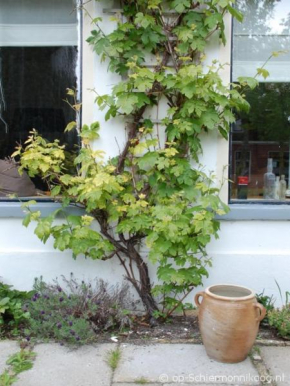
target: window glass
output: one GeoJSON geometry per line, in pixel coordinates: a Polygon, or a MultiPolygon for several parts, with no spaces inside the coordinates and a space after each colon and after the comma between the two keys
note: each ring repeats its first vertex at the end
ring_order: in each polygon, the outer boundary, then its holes
{"type": "Polygon", "coordinates": [[[290,0],[238,0],[237,7],[244,15],[244,23],[234,22],[233,29],[233,46],[232,79],[235,83],[240,76],[247,76],[254,77],[259,69],[266,63],[265,67],[270,74],[266,80],[259,76],[259,86],[253,90],[245,90],[246,97],[251,106],[250,113],[241,113],[233,126],[231,136],[231,146],[230,195],[231,201],[242,200],[290,201],[289,179],[290,173],[289,150],[290,134],[290,0]],[[273,57],[267,62],[272,53],[280,51],[288,51],[273,57]]]}
{"type": "Polygon", "coordinates": [[[71,0],[0,0],[0,196],[5,197],[10,193],[22,196],[39,195],[46,194],[47,187],[38,179],[31,181],[26,177],[26,182],[19,179],[18,183],[27,186],[20,188],[12,183],[17,175],[17,168],[3,160],[12,154],[17,144],[23,144],[32,129],[36,129],[43,137],[49,141],[60,139],[70,153],[76,151],[77,137],[76,132],[64,133],[64,129],[68,122],[75,120],[75,113],[65,101],[67,88],[77,88],[78,80],[78,22],[75,1],[71,0]]]}

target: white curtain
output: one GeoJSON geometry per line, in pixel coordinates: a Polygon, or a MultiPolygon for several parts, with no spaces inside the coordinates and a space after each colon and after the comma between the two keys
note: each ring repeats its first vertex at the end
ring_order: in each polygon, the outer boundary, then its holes
{"type": "MultiPolygon", "coordinates": [[[[290,0],[282,0],[274,4],[265,0],[258,1],[254,2],[241,0],[237,2],[240,11],[245,13],[244,23],[234,22],[233,41],[233,81],[236,81],[239,76],[255,76],[257,68],[261,68],[274,51],[287,51],[287,52],[271,59],[267,64],[265,68],[269,71],[270,75],[265,82],[290,82],[290,0]]],[[[260,76],[259,80],[264,80],[260,76]]]]}
{"type": "Polygon", "coordinates": [[[75,2],[71,0],[0,0],[0,46],[18,47],[73,46],[78,45],[78,40],[77,19],[75,9],[75,2]]]}

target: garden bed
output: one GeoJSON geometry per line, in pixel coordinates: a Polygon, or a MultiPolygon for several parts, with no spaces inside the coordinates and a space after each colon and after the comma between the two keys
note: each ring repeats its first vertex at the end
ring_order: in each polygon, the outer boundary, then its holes
{"type": "MultiPolygon", "coordinates": [[[[196,315],[186,316],[174,316],[168,322],[156,324],[153,328],[141,318],[136,320],[132,329],[124,332],[103,332],[97,336],[97,341],[102,343],[107,342],[111,342],[117,339],[119,342],[124,343],[128,342],[136,344],[157,343],[187,343],[202,344],[202,341],[198,325],[198,319],[196,315]]],[[[279,337],[276,331],[269,326],[261,326],[257,337],[256,344],[271,346],[290,346],[290,341],[279,337]]]]}

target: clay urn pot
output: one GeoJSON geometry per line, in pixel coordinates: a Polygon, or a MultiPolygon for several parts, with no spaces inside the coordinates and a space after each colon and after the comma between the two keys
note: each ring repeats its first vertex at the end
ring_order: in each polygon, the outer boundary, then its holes
{"type": "Polygon", "coordinates": [[[255,341],[258,331],[260,321],[265,317],[266,310],[262,305],[257,302],[254,292],[247,288],[234,285],[223,285],[214,285],[206,288],[204,292],[200,292],[195,295],[195,303],[199,307],[198,320],[203,343],[205,347],[207,355],[216,361],[228,363],[236,363],[245,360],[255,341]]]}

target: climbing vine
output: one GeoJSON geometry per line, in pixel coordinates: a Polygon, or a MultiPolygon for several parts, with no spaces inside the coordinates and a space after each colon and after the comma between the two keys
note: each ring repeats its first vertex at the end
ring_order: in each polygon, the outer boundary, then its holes
{"type": "MultiPolygon", "coordinates": [[[[123,121],[127,139],[116,158],[106,160],[102,151],[96,149],[99,136],[99,124],[84,125],[79,134],[83,145],[74,161],[78,171],[76,175],[67,174],[64,164],[65,148],[56,141],[50,144],[33,131],[24,148],[19,147],[13,155],[21,157],[21,169],[27,169],[30,176],[41,175],[50,187],[52,197],[62,202],[64,209],[72,202],[84,208],[87,213],[79,216],[67,215],[63,224],[55,224],[54,220],[62,208],[45,218],[30,209],[31,201],[23,205],[28,213],[23,223],[27,226],[34,219],[37,223],[35,233],[44,243],[51,235],[54,239],[54,247],[60,250],[71,249],[74,257],[81,255],[98,260],[105,260],[116,257],[123,268],[126,277],[138,293],[149,316],[168,316],[176,309],[182,307],[181,301],[208,275],[207,270],[210,260],[207,256],[206,247],[212,237],[218,237],[219,223],[215,217],[226,212],[228,207],[220,201],[219,193],[212,176],[208,176],[199,165],[199,156],[202,150],[200,134],[216,130],[227,139],[231,123],[235,120],[233,111],[249,110],[249,106],[241,92],[241,84],[224,85],[220,76],[224,66],[216,60],[209,66],[205,65],[205,49],[210,39],[217,35],[222,45],[226,43],[224,17],[227,12],[242,22],[242,16],[234,7],[234,0],[133,0],[123,0],[121,13],[117,13],[113,21],[115,28],[113,32],[105,34],[102,28],[102,19],[91,16],[93,29],[87,41],[103,62],[108,63],[108,70],[120,75],[120,82],[114,86],[109,95],[100,95],[96,89],[96,103],[105,115],[105,119],[113,123],[116,116],[123,121]],[[150,112],[165,101],[167,106],[158,125],[150,117],[150,112]],[[158,282],[153,283],[149,273],[149,263],[156,265],[158,282]]],[[[81,106],[75,99],[74,90],[68,90],[72,106],[78,113],[81,106]]],[[[240,78],[241,83],[253,87],[256,81],[249,78],[240,78]]],[[[74,130],[78,122],[71,122],[66,130],[74,130]]]]}

